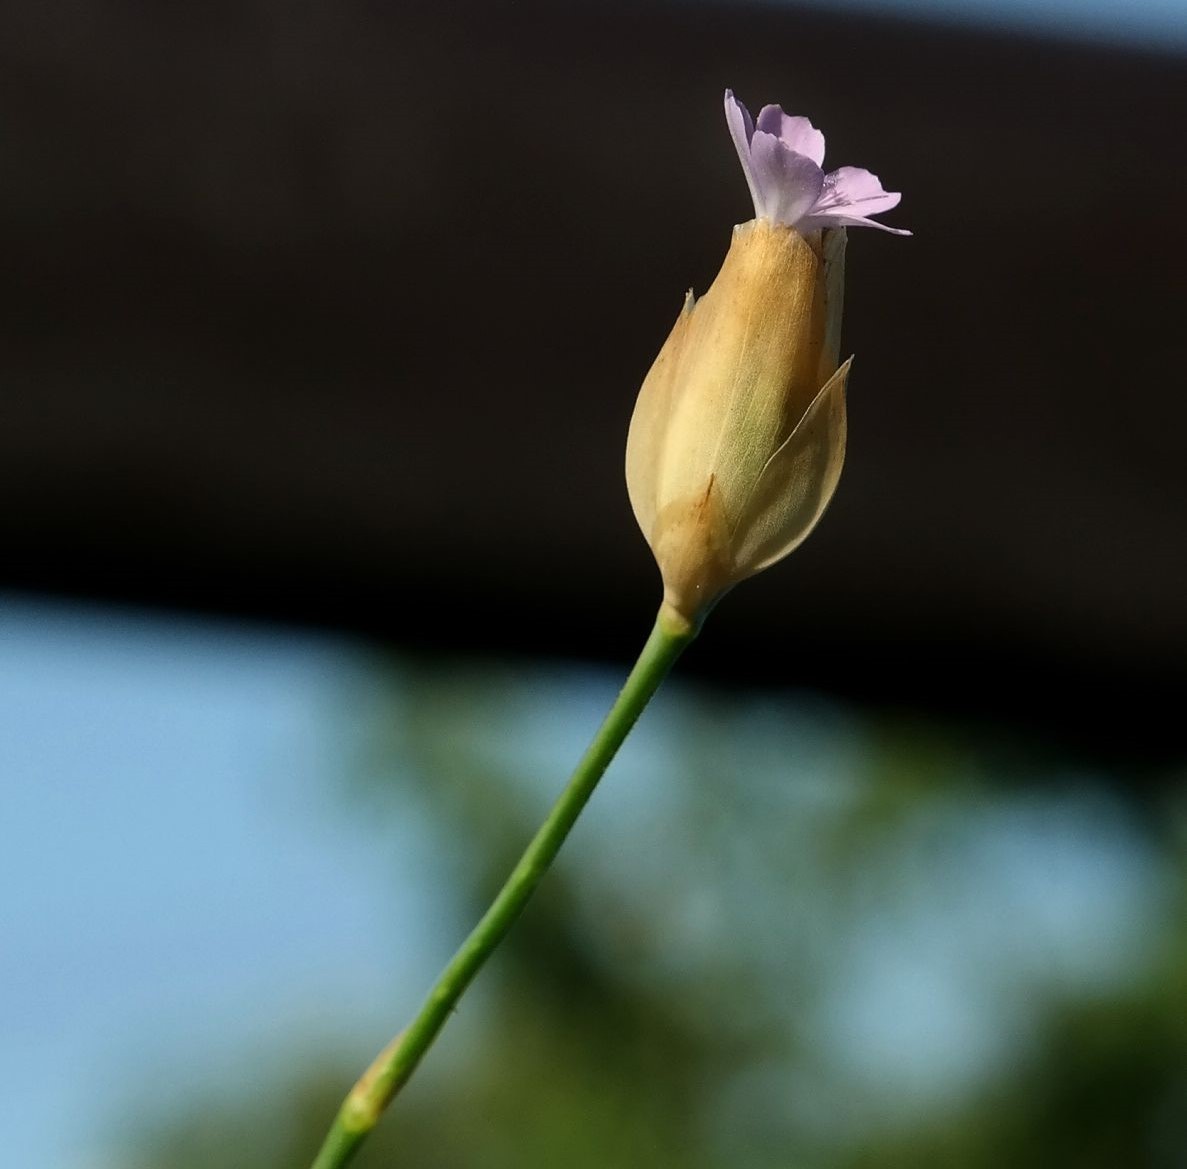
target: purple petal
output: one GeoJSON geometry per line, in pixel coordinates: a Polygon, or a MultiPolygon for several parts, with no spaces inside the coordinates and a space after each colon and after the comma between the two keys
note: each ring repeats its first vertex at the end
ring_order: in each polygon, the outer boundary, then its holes
{"type": "Polygon", "coordinates": [[[732,90],[726,89],[724,99],[727,124],[741,163],[757,214],[760,202],[760,190],[758,186],[752,161],[751,143],[754,133],[754,126],[749,112],[743,104],[735,98],[732,90]]]}
{"type": "Polygon", "coordinates": [[[876,175],[861,168],[843,167],[825,176],[820,196],[798,225],[801,231],[840,226],[871,226],[894,234],[911,235],[909,231],[888,227],[868,217],[896,207],[902,198],[899,193],[885,191],[876,175]]]}
{"type": "Polygon", "coordinates": [[[894,228],[869,218],[842,209],[838,211],[813,212],[805,216],[795,225],[802,235],[810,231],[847,226],[873,227],[889,233],[905,236],[913,235],[909,230],[894,228]]]}
{"type": "Polygon", "coordinates": [[[758,192],[755,202],[757,215],[792,227],[814,207],[822,192],[824,179],[823,171],[811,158],[793,151],[779,138],[768,132],[756,129],[750,144],[751,161],[758,192]]]}
{"type": "Polygon", "coordinates": [[[727,122],[735,142],[741,152],[743,142],[748,149],[755,127],[747,107],[737,99],[731,89],[726,89],[724,97],[727,122]]]}
{"type": "Polygon", "coordinates": [[[878,214],[896,207],[902,198],[899,193],[885,191],[876,175],[862,168],[842,167],[825,176],[823,191],[815,209],[820,211],[844,208],[852,208],[862,215],[878,214]]]}
{"type": "Polygon", "coordinates": [[[774,135],[779,138],[793,151],[809,158],[820,167],[823,163],[825,152],[825,140],[823,134],[814,128],[808,118],[786,115],[778,105],[767,105],[761,110],[756,123],[757,129],[774,135]]]}

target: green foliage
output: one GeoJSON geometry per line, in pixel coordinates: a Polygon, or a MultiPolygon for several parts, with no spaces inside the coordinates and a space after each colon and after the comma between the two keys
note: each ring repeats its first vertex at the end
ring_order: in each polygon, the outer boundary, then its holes
{"type": "MultiPolygon", "coordinates": [[[[964,734],[784,695],[712,696],[687,692],[667,697],[613,771],[593,813],[465,1006],[465,1034],[431,1055],[358,1158],[360,1169],[622,1169],[639,1166],[691,1169],[1119,1169],[1181,1169],[1187,1147],[1187,851],[1171,831],[1155,837],[1102,777],[1035,771],[1019,753],[1001,785],[1002,747],[964,734]]],[[[417,811],[437,826],[439,869],[425,883],[450,887],[463,933],[531,832],[612,686],[580,676],[425,670],[396,685],[392,726],[375,728],[385,746],[351,797],[369,820],[417,811]]],[[[304,1169],[360,1064],[327,1066],[314,1047],[283,1061],[287,1077],[262,1064],[246,1097],[191,1101],[189,1112],[144,1123],[120,1169],[304,1169]]]]}

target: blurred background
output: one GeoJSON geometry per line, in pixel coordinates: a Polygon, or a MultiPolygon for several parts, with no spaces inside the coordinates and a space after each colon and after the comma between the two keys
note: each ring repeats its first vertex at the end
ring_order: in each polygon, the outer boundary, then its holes
{"type": "Polygon", "coordinates": [[[656,573],[626,503],[621,456],[634,395],[689,286],[707,288],[750,201],[721,117],[722,89],[810,115],[828,136],[830,163],[868,166],[905,199],[886,219],[915,237],[851,232],[844,348],[852,352],[850,462],[826,521],[796,557],[729,596],[623,752],[546,885],[359,1161],[360,1166],[787,1169],[1187,1166],[1187,752],[1181,735],[1187,607],[1183,294],[1187,12],[1181,0],[854,0],[821,8],[773,3],[253,1],[165,7],[128,0],[11,0],[0,15],[0,792],[0,1106],[7,1161],[26,1169],[301,1169],[353,1078],[409,1015],[536,825],[614,694],[658,603],[656,573]]]}

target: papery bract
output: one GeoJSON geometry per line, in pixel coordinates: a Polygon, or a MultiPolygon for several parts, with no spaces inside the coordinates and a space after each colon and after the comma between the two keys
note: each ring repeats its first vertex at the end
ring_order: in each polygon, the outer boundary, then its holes
{"type": "Polygon", "coordinates": [[[677,322],[641,388],[628,436],[626,471],[632,507],[660,567],[667,604],[688,620],[696,620],[727,588],[786,555],[806,537],[828,504],[840,474],[845,448],[845,382],[849,366],[836,367],[845,242],[843,230],[809,241],[790,228],[761,220],[738,226],[723,267],[707,293],[697,301],[689,294],[677,322]]]}

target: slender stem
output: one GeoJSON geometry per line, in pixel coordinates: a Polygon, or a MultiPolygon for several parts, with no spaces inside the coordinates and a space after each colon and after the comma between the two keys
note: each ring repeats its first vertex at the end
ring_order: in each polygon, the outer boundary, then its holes
{"type": "Polygon", "coordinates": [[[438,1034],[463,992],[513,925],[558,852],[610,762],[680,654],[696,635],[697,629],[666,606],[661,609],[654,628],[621,691],[567,785],[487,911],[442,972],[412,1022],[380,1054],[347,1096],[313,1165],[313,1169],[339,1169],[346,1166],[379,1119],[391,1099],[409,1079],[438,1034]]]}

